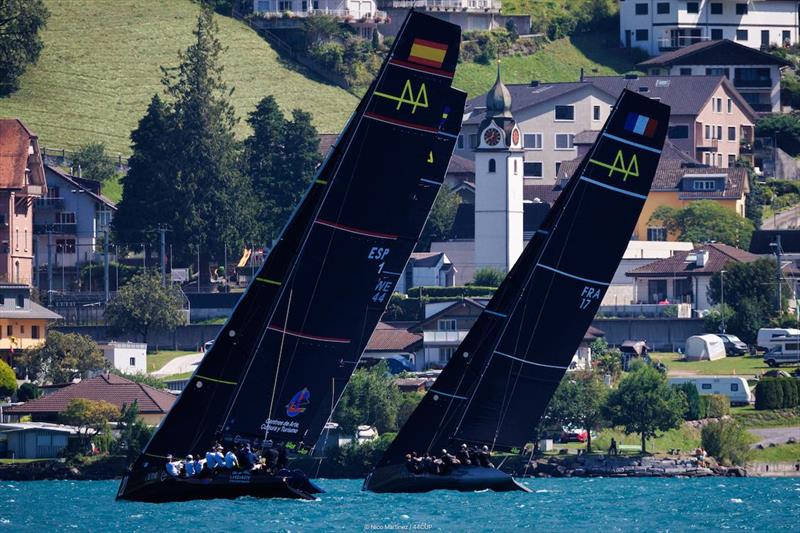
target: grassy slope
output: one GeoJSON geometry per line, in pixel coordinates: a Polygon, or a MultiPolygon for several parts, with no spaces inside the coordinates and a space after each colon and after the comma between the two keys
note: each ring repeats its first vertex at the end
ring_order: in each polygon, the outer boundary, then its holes
{"type": "Polygon", "coordinates": [[[800,461],[800,442],[793,444],[784,444],[766,448],[753,450],[749,459],[752,462],[793,462],[800,461]]]}
{"type": "MultiPolygon", "coordinates": [[[[45,47],[39,62],[24,75],[20,90],[8,98],[0,99],[0,116],[20,118],[40,136],[42,144],[49,147],[70,149],[91,141],[104,141],[111,153],[129,154],[129,134],[143,114],[152,95],[161,91],[159,66],[177,65],[177,53],[192,41],[191,31],[200,7],[189,0],[45,0],[52,15],[43,34],[45,47]]],[[[322,132],[338,132],[357,102],[354,97],[342,89],[314,81],[293,67],[283,64],[274,50],[254,32],[240,22],[219,16],[220,41],[229,48],[223,58],[226,82],[235,90],[231,99],[242,119],[264,95],[273,94],[286,112],[297,106],[313,113],[316,127],[322,132]]],[[[247,128],[241,123],[239,133],[244,134],[247,128]]]]}
{"type": "MultiPolygon", "coordinates": [[[[616,36],[609,33],[594,33],[590,35],[580,35],[554,41],[538,52],[528,56],[510,56],[502,59],[503,82],[508,83],[527,83],[533,80],[552,82],[579,80],[581,66],[585,69],[586,75],[613,75],[635,70],[635,65],[638,56],[618,47],[616,36]]],[[[466,91],[473,97],[486,92],[494,83],[496,76],[496,66],[473,63],[463,63],[458,66],[455,77],[454,86],[466,91]]]]}
{"type": "Polygon", "coordinates": [[[152,372],[161,368],[168,362],[177,357],[197,353],[190,351],[183,351],[164,350],[147,355],[147,371],[152,372]]]}
{"type": "Polygon", "coordinates": [[[692,373],[702,375],[752,375],[759,374],[769,369],[760,357],[728,357],[714,361],[694,361],[690,362],[682,361],[683,355],[675,353],[651,353],[652,357],[666,364],[670,373],[692,373]]]}

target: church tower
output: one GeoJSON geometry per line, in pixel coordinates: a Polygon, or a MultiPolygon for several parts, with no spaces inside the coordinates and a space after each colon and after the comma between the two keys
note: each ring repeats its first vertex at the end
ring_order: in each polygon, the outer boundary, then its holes
{"type": "Polygon", "coordinates": [[[523,160],[522,135],[511,113],[511,95],[501,80],[499,61],[497,79],[486,98],[486,117],[478,128],[478,144],[475,150],[475,258],[476,268],[493,267],[508,272],[523,250],[523,160]]]}

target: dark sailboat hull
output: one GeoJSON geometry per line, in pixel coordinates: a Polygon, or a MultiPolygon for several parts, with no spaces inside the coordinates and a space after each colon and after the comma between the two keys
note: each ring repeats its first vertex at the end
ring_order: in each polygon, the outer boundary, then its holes
{"type": "Polygon", "coordinates": [[[213,477],[201,478],[173,478],[164,473],[152,479],[136,482],[126,476],[121,484],[117,499],[155,503],[196,500],[197,499],[232,499],[244,496],[263,498],[277,498],[315,500],[314,494],[324,493],[322,489],[300,472],[288,472],[284,475],[262,475],[244,471],[220,472],[213,477]]]}
{"type": "Polygon", "coordinates": [[[393,465],[378,469],[368,476],[363,485],[363,490],[379,493],[418,493],[436,490],[447,490],[468,491],[491,490],[497,492],[519,491],[532,492],[528,488],[514,480],[512,476],[497,469],[475,466],[460,466],[453,469],[450,473],[442,475],[426,473],[422,474],[413,474],[406,469],[404,465],[393,465]]]}

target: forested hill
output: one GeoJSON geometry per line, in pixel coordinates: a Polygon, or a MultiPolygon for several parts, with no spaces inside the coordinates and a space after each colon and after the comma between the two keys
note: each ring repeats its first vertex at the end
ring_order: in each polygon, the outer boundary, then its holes
{"type": "MultiPolygon", "coordinates": [[[[178,65],[178,51],[187,47],[193,38],[191,32],[200,9],[197,3],[187,0],[45,0],[51,16],[42,35],[45,45],[41,58],[22,77],[20,90],[0,100],[0,116],[21,118],[39,136],[43,146],[72,149],[89,142],[105,142],[108,153],[129,154],[129,134],[143,114],[152,95],[162,90],[160,66],[178,65]]],[[[317,129],[322,132],[338,132],[357,103],[356,98],[342,89],[313,80],[309,74],[283,62],[269,44],[243,23],[218,15],[219,39],[227,49],[223,56],[224,76],[229,87],[235,89],[231,98],[240,119],[239,134],[246,134],[244,119],[260,98],[272,94],[286,112],[297,107],[312,113],[317,129]]]]}

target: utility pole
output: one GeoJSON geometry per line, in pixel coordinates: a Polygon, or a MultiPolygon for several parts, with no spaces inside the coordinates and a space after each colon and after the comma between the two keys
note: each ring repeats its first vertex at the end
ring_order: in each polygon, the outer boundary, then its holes
{"type": "Polygon", "coordinates": [[[165,239],[166,227],[162,223],[158,228],[160,235],[160,264],[161,280],[162,286],[166,286],[166,262],[165,239]]]}
{"type": "Polygon", "coordinates": [[[143,269],[146,273],[147,267],[147,262],[146,247],[146,243],[142,243],[143,249],[143,269]]]}
{"type": "Polygon", "coordinates": [[[53,273],[52,250],[52,227],[48,225],[47,230],[47,265],[48,287],[48,306],[51,307],[52,305],[53,283],[53,273]]]}
{"type": "Polygon", "coordinates": [[[725,270],[720,270],[721,288],[721,304],[720,308],[721,322],[721,333],[726,334],[725,315],[724,290],[724,276],[725,270]]]}
{"type": "Polygon", "coordinates": [[[107,303],[110,299],[109,268],[109,235],[107,227],[104,230],[104,235],[103,249],[104,255],[104,294],[105,300],[107,303]]]}
{"type": "Polygon", "coordinates": [[[200,266],[201,268],[200,261],[200,246],[198,243],[197,258],[197,275],[198,273],[197,282],[197,293],[200,293],[200,287],[201,277],[200,266]]]}
{"type": "Polygon", "coordinates": [[[782,312],[782,277],[781,264],[782,260],[781,237],[779,233],[776,236],[775,248],[776,260],[777,301],[776,303],[778,312],[782,312]]]}

